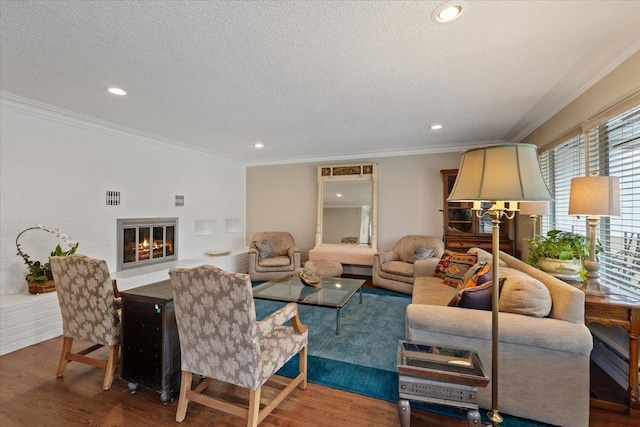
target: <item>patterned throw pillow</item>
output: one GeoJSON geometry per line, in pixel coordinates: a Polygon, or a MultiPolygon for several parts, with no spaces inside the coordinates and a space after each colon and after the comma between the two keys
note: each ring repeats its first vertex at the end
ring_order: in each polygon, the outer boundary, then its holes
{"type": "Polygon", "coordinates": [[[486,282],[492,280],[492,267],[491,263],[486,261],[481,261],[473,265],[464,275],[458,287],[459,290],[475,287],[481,285],[486,282]]]}
{"type": "Polygon", "coordinates": [[[254,241],[252,243],[257,250],[260,258],[275,258],[276,254],[272,246],[268,240],[264,239],[261,243],[254,241]]]}
{"type": "Polygon", "coordinates": [[[438,267],[442,265],[444,273],[443,283],[450,286],[457,288],[462,282],[463,277],[468,270],[477,263],[477,256],[473,254],[459,253],[451,253],[447,261],[440,260],[438,267]]]}
{"type": "Polygon", "coordinates": [[[428,248],[423,245],[419,245],[415,250],[413,255],[408,259],[407,258],[406,262],[413,264],[415,261],[425,259],[432,257],[435,252],[435,248],[428,248]]]}
{"type": "Polygon", "coordinates": [[[436,268],[434,275],[436,277],[443,279],[445,278],[445,270],[448,266],[451,260],[451,256],[455,253],[454,252],[447,250],[445,250],[436,268]]]}

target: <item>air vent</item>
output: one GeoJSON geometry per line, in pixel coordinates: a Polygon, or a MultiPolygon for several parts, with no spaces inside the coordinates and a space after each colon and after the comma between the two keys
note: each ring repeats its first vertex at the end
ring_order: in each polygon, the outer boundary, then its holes
{"type": "Polygon", "coordinates": [[[182,195],[176,195],[175,198],[175,206],[180,207],[184,206],[184,196],[182,195]]]}
{"type": "Polygon", "coordinates": [[[120,192],[118,191],[107,191],[106,194],[106,205],[109,206],[115,206],[120,204],[120,192]]]}

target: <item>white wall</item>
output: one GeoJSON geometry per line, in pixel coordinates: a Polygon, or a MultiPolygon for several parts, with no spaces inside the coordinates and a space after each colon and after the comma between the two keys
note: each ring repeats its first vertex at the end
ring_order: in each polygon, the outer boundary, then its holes
{"type": "MultiPolygon", "coordinates": [[[[59,229],[80,243],[79,252],[106,260],[112,272],[116,267],[116,219],[127,217],[179,217],[179,259],[202,256],[209,249],[237,249],[245,247],[244,223],[245,201],[245,165],[201,153],[173,147],[148,137],[131,133],[97,122],[2,97],[0,115],[0,225],[0,295],[26,293],[25,265],[16,254],[15,239],[20,231],[37,224],[59,229]],[[194,221],[198,219],[215,219],[217,227],[212,235],[195,236],[194,221]],[[120,206],[106,206],[104,193],[108,190],[121,191],[120,206]],[[226,218],[241,218],[241,230],[230,233],[223,231],[226,218]],[[175,195],[185,195],[185,207],[175,207],[175,195]]],[[[36,230],[24,234],[20,239],[23,248],[32,258],[44,260],[59,241],[52,235],[36,230]]]]}
{"type": "MultiPolygon", "coordinates": [[[[458,169],[461,153],[446,153],[366,159],[331,163],[351,164],[374,161],[378,163],[378,250],[390,250],[401,237],[410,234],[423,234],[442,237],[442,216],[443,186],[440,169],[458,169]]],[[[302,259],[308,259],[308,251],[315,246],[317,206],[317,184],[316,163],[247,167],[247,240],[256,232],[280,230],[291,232],[302,252],[302,259]]]]}

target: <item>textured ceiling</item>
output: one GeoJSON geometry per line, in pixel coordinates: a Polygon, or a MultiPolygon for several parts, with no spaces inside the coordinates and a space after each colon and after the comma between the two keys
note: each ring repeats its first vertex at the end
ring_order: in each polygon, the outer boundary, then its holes
{"type": "Polygon", "coordinates": [[[429,16],[442,1],[327,2],[323,1],[218,2],[210,1],[54,1],[34,2],[1,0],[1,50],[0,89],[6,98],[26,99],[134,130],[139,133],[249,164],[279,163],[317,159],[365,158],[397,154],[456,151],[481,144],[519,140],[640,48],[640,1],[467,1],[468,8],[458,20],[448,24],[435,24],[429,16]],[[128,97],[115,97],[104,90],[114,84],[129,90],[128,97]],[[445,127],[436,133],[428,127],[439,122],[445,127]],[[261,151],[252,147],[258,139],[266,145],[261,151]]]}

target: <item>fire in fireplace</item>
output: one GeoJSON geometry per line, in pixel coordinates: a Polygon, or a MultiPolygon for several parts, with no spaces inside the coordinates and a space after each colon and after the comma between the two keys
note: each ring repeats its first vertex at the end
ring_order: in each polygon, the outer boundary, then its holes
{"type": "Polygon", "coordinates": [[[177,260],[177,232],[178,218],[130,218],[130,219],[117,219],[117,246],[118,250],[117,263],[117,271],[141,266],[177,260]]]}

